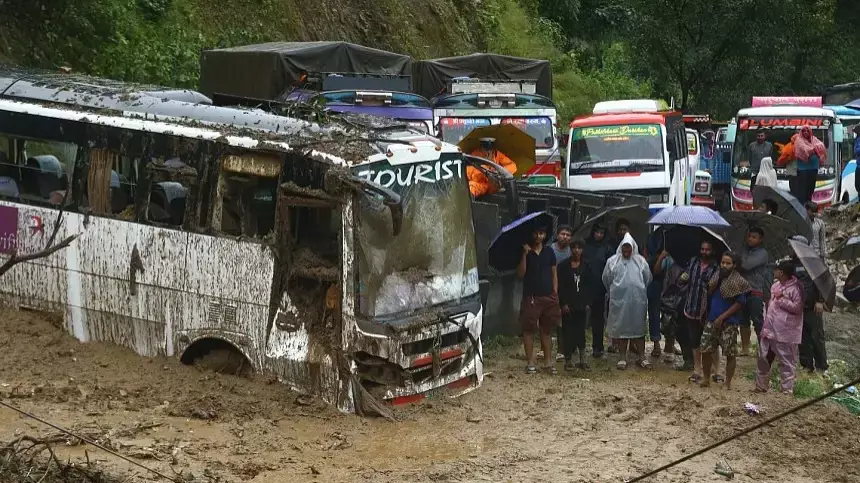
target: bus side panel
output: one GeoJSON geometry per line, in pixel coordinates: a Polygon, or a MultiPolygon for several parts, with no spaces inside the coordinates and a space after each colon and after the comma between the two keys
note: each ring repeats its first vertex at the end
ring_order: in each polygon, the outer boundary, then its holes
{"type": "MultiPolygon", "coordinates": [[[[185,248],[187,244],[187,234],[180,231],[164,229],[121,220],[92,217],[80,238],[70,248],[70,284],[77,273],[86,312],[86,331],[88,339],[105,341],[128,347],[145,356],[172,355],[172,345],[169,341],[172,322],[181,315],[179,302],[184,298],[181,291],[185,274],[185,248]]],[[[70,305],[75,306],[74,301],[70,300],[70,305]]]]}
{"type": "MultiPolygon", "coordinates": [[[[18,264],[0,278],[0,291],[10,304],[62,315],[66,312],[67,290],[67,278],[65,273],[66,257],[65,250],[59,250],[50,256],[18,264]]],[[[13,203],[3,202],[0,206],[0,220],[4,220],[3,232],[0,236],[0,263],[4,263],[15,249],[21,256],[43,250],[54,228],[57,213],[53,210],[13,203]]],[[[59,229],[56,239],[58,243],[70,234],[67,221],[59,229]]],[[[68,214],[66,220],[80,218],[78,214],[68,214]]]]}
{"type": "Polygon", "coordinates": [[[182,303],[184,317],[177,322],[176,329],[182,340],[176,339],[182,350],[196,340],[211,337],[227,340],[245,354],[257,370],[264,366],[260,344],[266,340],[271,284],[274,268],[274,254],[268,246],[253,242],[239,242],[231,238],[190,234],[187,253],[187,275],[184,281],[184,290],[187,294],[182,303]]]}

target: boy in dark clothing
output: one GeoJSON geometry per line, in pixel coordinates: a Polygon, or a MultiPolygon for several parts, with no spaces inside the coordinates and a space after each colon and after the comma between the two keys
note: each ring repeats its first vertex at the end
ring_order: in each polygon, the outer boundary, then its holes
{"type": "Polygon", "coordinates": [[[563,351],[565,360],[564,370],[573,370],[572,355],[576,349],[579,353],[579,362],[576,367],[582,369],[588,369],[585,352],[585,334],[588,303],[590,299],[588,295],[588,282],[584,276],[586,269],[582,260],[582,256],[585,243],[581,240],[575,240],[571,245],[571,258],[558,265],[559,302],[562,314],[563,351]]]}
{"type": "Polygon", "coordinates": [[[799,348],[800,364],[810,372],[814,372],[816,369],[822,372],[827,372],[828,366],[823,323],[824,302],[820,292],[807,272],[797,258],[792,258],[795,265],[795,275],[802,284],[804,293],[803,323],[802,340],[799,348]]]}
{"type": "Polygon", "coordinates": [[[558,285],[556,259],[553,250],[545,246],[546,228],[537,228],[533,234],[532,243],[523,245],[523,254],[516,273],[523,281],[523,294],[520,310],[520,320],[523,330],[523,339],[525,351],[528,360],[527,373],[536,373],[536,366],[534,348],[534,333],[539,332],[546,370],[552,374],[556,373],[551,334],[561,321],[561,315],[558,297],[558,285]]]}
{"type": "Polygon", "coordinates": [[[593,357],[598,358],[602,357],[604,353],[604,332],[605,326],[606,292],[602,280],[602,275],[607,261],[615,252],[605,239],[605,227],[595,224],[592,228],[591,236],[586,240],[583,255],[583,259],[585,266],[585,272],[584,277],[588,287],[591,287],[588,306],[590,311],[589,320],[591,327],[593,339],[592,341],[593,357]]]}

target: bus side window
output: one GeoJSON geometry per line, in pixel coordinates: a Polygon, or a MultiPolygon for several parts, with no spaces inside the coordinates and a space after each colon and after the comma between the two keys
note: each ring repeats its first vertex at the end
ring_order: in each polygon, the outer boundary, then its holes
{"type": "Polygon", "coordinates": [[[0,199],[6,199],[12,201],[20,201],[20,171],[15,163],[14,140],[0,134],[0,199]]]}
{"type": "Polygon", "coordinates": [[[133,219],[134,215],[133,192],[134,184],[114,169],[123,165],[122,157],[118,152],[102,148],[91,148],[89,152],[89,156],[86,181],[87,203],[92,213],[98,215],[117,215],[125,219],[133,219]]]}
{"type": "Polygon", "coordinates": [[[222,166],[213,213],[212,227],[228,235],[253,237],[261,239],[273,231],[274,227],[277,189],[282,161],[276,157],[269,157],[257,153],[241,155],[227,155],[222,160],[222,166]]]}
{"type": "Polygon", "coordinates": [[[42,205],[56,206],[62,203],[71,184],[70,179],[75,167],[78,149],[75,144],[45,140],[21,139],[10,140],[6,143],[11,145],[9,154],[14,154],[4,174],[16,182],[21,201],[42,205]]]}

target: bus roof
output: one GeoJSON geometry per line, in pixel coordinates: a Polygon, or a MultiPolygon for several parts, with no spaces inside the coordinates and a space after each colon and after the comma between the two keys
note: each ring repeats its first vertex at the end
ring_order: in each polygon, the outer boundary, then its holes
{"type": "Polygon", "coordinates": [[[573,120],[570,124],[571,128],[626,124],[665,124],[665,117],[669,114],[677,114],[677,111],[669,111],[661,113],[636,113],[614,114],[602,114],[581,116],[573,120]]]}
{"type": "Polygon", "coordinates": [[[442,152],[460,152],[456,146],[408,131],[380,133],[369,136],[370,132],[309,129],[298,135],[283,133],[278,134],[241,126],[205,124],[186,119],[182,120],[130,117],[107,110],[96,112],[92,110],[0,98],[0,111],[86,123],[110,127],[218,142],[241,148],[288,152],[298,151],[316,159],[336,165],[350,166],[387,159],[393,163],[410,163],[427,159],[428,155],[437,159],[442,152]],[[311,149],[312,145],[326,150],[311,149]]]}
{"type": "Polygon", "coordinates": [[[761,116],[766,117],[772,116],[779,117],[799,117],[806,116],[835,118],[833,110],[822,108],[799,106],[769,106],[767,107],[758,107],[741,109],[736,116],[741,117],[761,116]]]}

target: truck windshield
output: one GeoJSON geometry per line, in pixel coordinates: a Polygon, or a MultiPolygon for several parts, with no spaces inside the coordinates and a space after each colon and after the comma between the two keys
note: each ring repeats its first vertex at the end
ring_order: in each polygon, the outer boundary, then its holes
{"type": "Polygon", "coordinates": [[[536,149],[541,149],[552,148],[554,141],[552,127],[552,123],[549,117],[511,117],[502,119],[502,124],[512,124],[528,134],[535,139],[536,149]]]}
{"type": "Polygon", "coordinates": [[[490,118],[466,118],[444,117],[440,119],[440,133],[442,140],[453,144],[457,144],[473,130],[479,127],[489,126],[491,122],[490,118]]]}
{"type": "Polygon", "coordinates": [[[357,168],[358,176],[369,179],[400,194],[403,202],[403,222],[400,234],[393,237],[391,215],[381,201],[364,196],[359,198],[356,237],[356,259],[359,281],[359,312],[366,317],[382,317],[460,300],[478,292],[477,260],[471,210],[471,199],[461,155],[449,154],[431,162],[392,166],[385,161],[357,168]]]}
{"type": "Polygon", "coordinates": [[[642,124],[640,125],[613,125],[575,128],[572,133],[569,149],[570,155],[570,175],[598,172],[628,171],[645,172],[664,171],[663,146],[660,126],[656,124],[642,124]]]}
{"type": "Polygon", "coordinates": [[[832,177],[835,173],[833,147],[831,141],[830,122],[824,122],[830,120],[819,118],[815,119],[763,118],[741,118],[738,122],[738,128],[732,151],[732,173],[735,178],[747,179],[757,174],[760,167],[761,158],[768,156],[772,158],[779,179],[787,179],[785,168],[777,166],[784,147],[791,142],[792,136],[799,133],[800,128],[805,124],[810,125],[814,135],[823,142],[827,149],[827,160],[820,165],[819,176],[832,177]],[[758,147],[757,135],[760,129],[764,136],[763,147],[758,147]],[[802,124],[801,121],[809,121],[802,124]]]}

